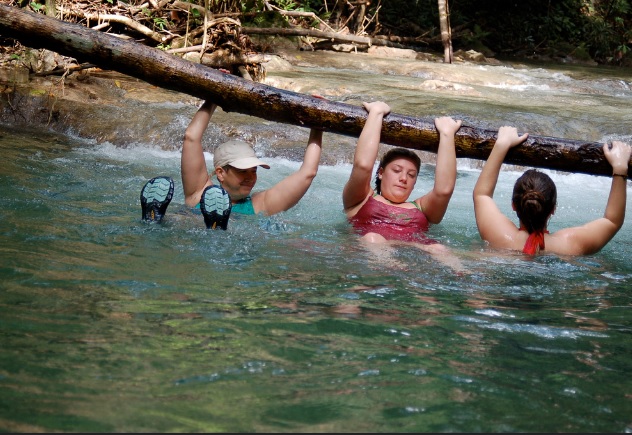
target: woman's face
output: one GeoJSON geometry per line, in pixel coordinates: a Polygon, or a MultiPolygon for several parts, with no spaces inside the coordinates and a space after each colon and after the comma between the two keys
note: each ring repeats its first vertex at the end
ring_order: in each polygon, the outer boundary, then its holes
{"type": "Polygon", "coordinates": [[[232,201],[235,202],[245,198],[250,195],[257,181],[257,167],[245,169],[240,169],[232,167],[228,167],[228,171],[223,168],[216,168],[216,175],[222,186],[230,196],[232,201]]]}
{"type": "Polygon", "coordinates": [[[380,169],[378,175],[381,180],[381,195],[385,198],[392,202],[398,203],[405,202],[409,197],[416,184],[418,172],[416,166],[411,160],[404,158],[399,158],[388,163],[385,168],[380,169]]]}

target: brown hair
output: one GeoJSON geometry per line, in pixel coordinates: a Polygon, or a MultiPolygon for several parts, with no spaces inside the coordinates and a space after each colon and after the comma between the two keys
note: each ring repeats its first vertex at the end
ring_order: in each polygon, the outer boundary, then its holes
{"type": "Polygon", "coordinates": [[[557,200],[556,186],[553,181],[547,174],[538,171],[534,169],[530,169],[525,172],[516,182],[513,189],[512,202],[516,210],[518,217],[526,230],[530,234],[534,232],[540,232],[544,231],[549,217],[553,212],[555,208],[557,200]]]}
{"type": "Polygon", "coordinates": [[[418,173],[420,169],[421,161],[418,155],[414,151],[404,148],[394,148],[385,153],[380,162],[375,175],[375,183],[376,187],[375,190],[377,194],[381,194],[381,180],[379,177],[379,170],[385,168],[388,164],[397,159],[402,158],[408,159],[414,163],[418,173]]]}

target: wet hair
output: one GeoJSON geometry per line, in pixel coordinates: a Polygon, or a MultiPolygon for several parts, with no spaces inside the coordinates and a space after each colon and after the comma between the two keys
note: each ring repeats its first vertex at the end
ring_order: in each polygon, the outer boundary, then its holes
{"type": "Polygon", "coordinates": [[[418,173],[421,165],[420,157],[413,151],[409,149],[405,148],[393,148],[384,154],[382,158],[376,171],[375,178],[375,190],[377,194],[381,194],[381,181],[379,177],[379,170],[384,168],[391,162],[400,158],[404,158],[409,160],[413,162],[416,167],[418,173]]]}
{"type": "Polygon", "coordinates": [[[549,217],[556,207],[557,197],[556,187],[553,181],[547,174],[538,171],[534,169],[529,169],[519,177],[514,186],[512,198],[518,217],[529,234],[544,231],[549,217]]]}

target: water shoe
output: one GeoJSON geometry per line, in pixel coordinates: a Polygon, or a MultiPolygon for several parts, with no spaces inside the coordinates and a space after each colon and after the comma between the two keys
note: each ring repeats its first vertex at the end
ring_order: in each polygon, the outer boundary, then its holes
{"type": "Polygon", "coordinates": [[[160,222],[163,218],[167,208],[172,198],[174,190],[174,183],[171,177],[162,176],[153,178],[146,183],[142,189],[140,195],[142,211],[142,220],[150,222],[160,222]]]}
{"type": "Polygon", "coordinates": [[[207,228],[212,229],[220,228],[223,230],[227,230],[228,221],[232,207],[229,195],[227,193],[221,186],[213,185],[206,188],[203,193],[200,202],[200,209],[204,217],[204,220],[207,228]]]}

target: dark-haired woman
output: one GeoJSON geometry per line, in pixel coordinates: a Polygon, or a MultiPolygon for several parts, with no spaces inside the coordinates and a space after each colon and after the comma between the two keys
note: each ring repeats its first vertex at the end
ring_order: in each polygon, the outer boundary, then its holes
{"type": "Polygon", "coordinates": [[[461,125],[461,121],[456,121],[449,117],[435,118],[435,125],[440,137],[436,164],[434,186],[428,193],[414,200],[408,200],[416,184],[420,166],[420,160],[416,153],[404,148],[394,148],[387,152],[380,162],[375,175],[375,190],[370,185],[378,153],[383,119],[390,113],[390,108],[386,103],[378,101],[363,104],[368,113],[367,119],[357,143],[351,174],[343,190],[343,206],[347,217],[364,242],[374,244],[412,243],[432,254],[447,255],[445,247],[425,235],[430,225],[439,223],[443,218],[454,190],[456,179],[456,158],[454,137],[461,125]]]}
{"type": "Polygon", "coordinates": [[[530,255],[542,252],[564,255],[586,255],[598,252],[612,239],[622,226],[625,218],[627,178],[631,147],[621,141],[613,141],[611,148],[605,143],[602,150],[613,171],[611,189],[603,217],[580,226],[562,229],[550,234],[547,229],[548,221],[554,213],[557,201],[556,186],[548,175],[533,169],[526,171],[515,183],[512,198],[512,207],[519,219],[519,227],[500,211],[493,199],[493,195],[502,163],[509,149],[522,143],[527,139],[528,134],[518,135],[516,128],[504,126],[499,129],[495,144],[482,170],[473,192],[474,207],[477,226],[482,239],[489,243],[491,247],[521,251],[530,255]]]}

